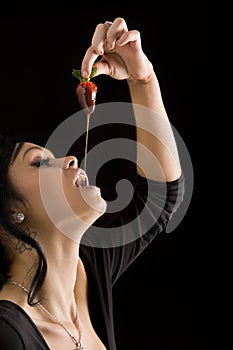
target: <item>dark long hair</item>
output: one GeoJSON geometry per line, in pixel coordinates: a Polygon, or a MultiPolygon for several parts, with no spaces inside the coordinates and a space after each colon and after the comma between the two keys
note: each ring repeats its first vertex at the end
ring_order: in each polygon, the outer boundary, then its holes
{"type": "Polygon", "coordinates": [[[32,247],[37,252],[38,258],[37,268],[30,287],[28,297],[28,303],[30,306],[37,304],[36,298],[41,288],[46,276],[47,268],[47,264],[45,256],[38,242],[28,235],[27,232],[17,226],[12,219],[12,213],[10,209],[10,203],[13,200],[17,200],[23,202],[23,198],[14,190],[14,186],[10,181],[8,174],[9,167],[16,157],[25,142],[16,139],[18,138],[2,135],[0,135],[0,290],[10,277],[9,273],[12,260],[9,253],[9,249],[7,249],[7,241],[14,237],[32,247]]]}

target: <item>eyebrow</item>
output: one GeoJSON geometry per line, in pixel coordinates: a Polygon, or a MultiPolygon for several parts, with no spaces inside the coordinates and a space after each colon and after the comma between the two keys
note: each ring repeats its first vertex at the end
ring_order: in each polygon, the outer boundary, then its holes
{"type": "MultiPolygon", "coordinates": [[[[24,152],[23,159],[24,161],[25,157],[28,153],[29,152],[32,150],[36,150],[35,149],[37,150],[44,151],[44,149],[40,147],[36,146],[33,146],[29,148],[24,152]]],[[[53,153],[51,152],[50,152],[51,154],[53,153]]]]}

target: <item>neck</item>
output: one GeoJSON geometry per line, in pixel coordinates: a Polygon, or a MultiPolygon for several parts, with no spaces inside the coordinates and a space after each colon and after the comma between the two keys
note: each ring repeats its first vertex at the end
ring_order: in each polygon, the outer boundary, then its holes
{"type": "MultiPolygon", "coordinates": [[[[52,243],[51,241],[43,245],[43,250],[45,254],[48,265],[48,269],[46,278],[38,296],[38,298],[46,309],[62,322],[62,320],[72,320],[75,316],[75,304],[74,289],[77,276],[77,270],[79,259],[79,245],[71,240],[66,238],[58,240],[55,237],[52,243]]],[[[30,267],[35,261],[35,252],[27,250],[23,253],[18,255],[12,268],[10,281],[16,281],[21,283],[28,289],[29,289],[34,271],[29,275],[28,272],[30,267]]]]}

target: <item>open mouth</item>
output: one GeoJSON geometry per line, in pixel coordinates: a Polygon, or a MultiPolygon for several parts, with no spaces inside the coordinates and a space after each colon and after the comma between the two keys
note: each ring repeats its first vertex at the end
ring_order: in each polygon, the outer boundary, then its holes
{"type": "Polygon", "coordinates": [[[79,169],[75,182],[75,185],[78,187],[84,187],[89,185],[89,183],[87,175],[83,170],[79,169]]]}

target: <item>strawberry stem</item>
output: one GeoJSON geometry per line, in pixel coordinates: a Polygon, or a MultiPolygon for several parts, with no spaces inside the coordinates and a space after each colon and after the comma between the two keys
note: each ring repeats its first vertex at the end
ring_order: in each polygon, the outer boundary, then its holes
{"type": "Polygon", "coordinates": [[[91,79],[96,75],[97,69],[98,68],[94,67],[93,66],[92,71],[89,77],[87,78],[82,78],[81,74],[81,70],[72,69],[74,70],[72,70],[72,74],[75,78],[79,79],[80,82],[86,82],[91,80],[89,79],[91,79]]]}

